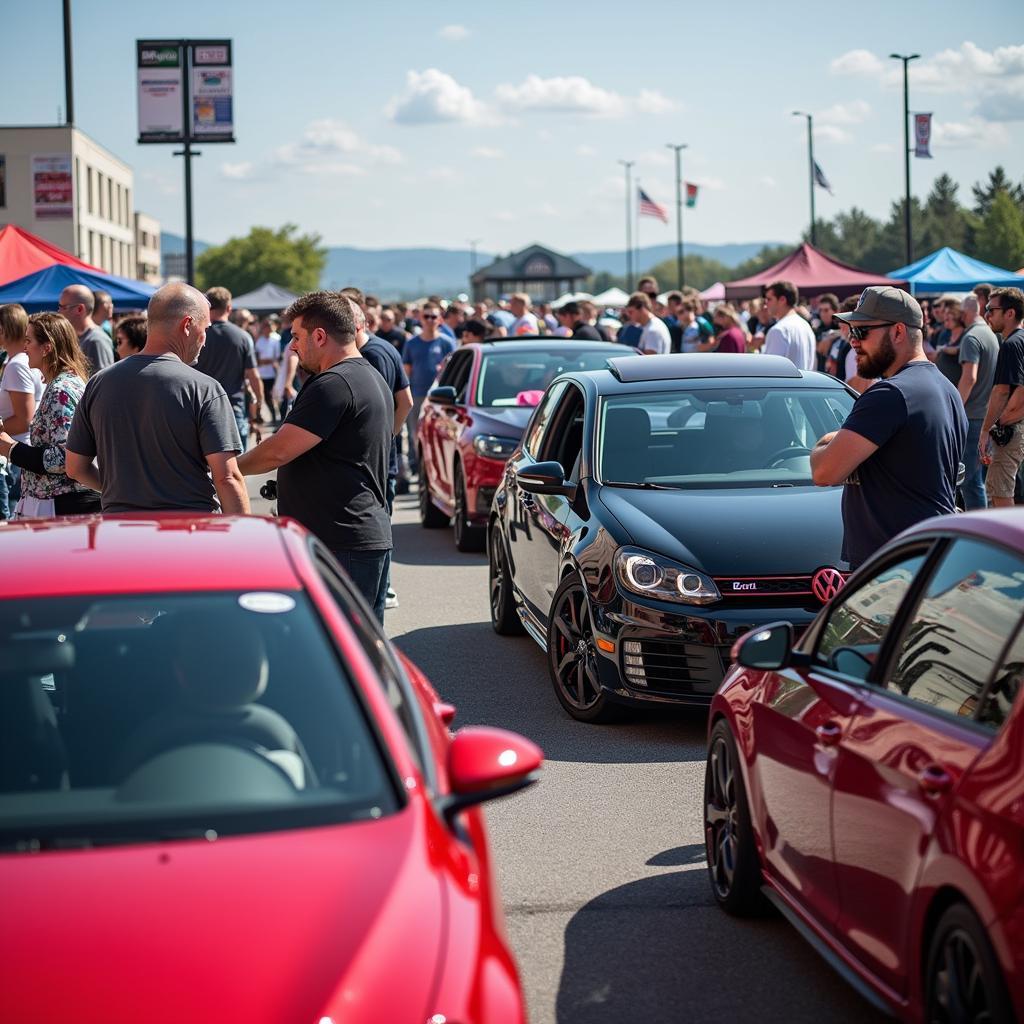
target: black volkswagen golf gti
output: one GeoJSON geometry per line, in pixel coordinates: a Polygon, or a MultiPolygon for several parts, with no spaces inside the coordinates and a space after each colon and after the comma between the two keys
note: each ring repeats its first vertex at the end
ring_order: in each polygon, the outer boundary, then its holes
{"type": "Polygon", "coordinates": [[[527,632],[547,650],[554,692],[569,715],[586,722],[611,721],[624,704],[677,703],[706,706],[722,680],[732,641],[758,625],[787,618],[800,630],[844,582],[848,567],[841,559],[841,488],[814,487],[808,455],[819,437],[840,427],[857,396],[843,384],[820,373],[802,372],[782,357],[702,354],[610,358],[607,369],[562,375],[550,384],[509,462],[494,498],[488,532],[490,607],[493,628],[502,635],[527,632]]]}

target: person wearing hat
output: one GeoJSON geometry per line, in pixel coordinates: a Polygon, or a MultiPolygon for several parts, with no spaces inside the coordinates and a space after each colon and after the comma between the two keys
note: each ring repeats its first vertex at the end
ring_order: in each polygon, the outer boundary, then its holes
{"type": "Polygon", "coordinates": [[[857,356],[857,374],[865,378],[881,378],[859,396],[841,429],[821,437],[810,457],[813,480],[819,487],[845,484],[842,505],[844,529],[843,556],[854,570],[884,544],[906,528],[929,517],[955,512],[956,480],[969,426],[958,391],[924,353],[921,308],[911,295],[893,286],[867,287],[854,311],[837,315],[850,326],[850,339],[857,356]]]}

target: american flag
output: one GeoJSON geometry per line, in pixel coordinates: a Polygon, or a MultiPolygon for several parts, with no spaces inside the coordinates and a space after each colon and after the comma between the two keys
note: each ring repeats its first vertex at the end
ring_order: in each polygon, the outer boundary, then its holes
{"type": "Polygon", "coordinates": [[[643,189],[638,187],[638,201],[639,205],[638,209],[639,215],[645,215],[659,218],[664,223],[668,224],[668,218],[666,210],[661,206],[651,199],[643,189]]]}

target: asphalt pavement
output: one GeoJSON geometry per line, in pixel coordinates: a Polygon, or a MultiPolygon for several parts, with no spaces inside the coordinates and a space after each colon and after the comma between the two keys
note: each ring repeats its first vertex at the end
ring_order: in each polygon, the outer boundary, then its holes
{"type": "MultiPolygon", "coordinates": [[[[487,814],[511,942],[518,959],[533,1024],[679,1024],[683,1022],[872,1022],[883,1019],[836,975],[782,918],[736,921],[715,906],[705,872],[701,805],[705,749],[705,715],[681,712],[644,713],[612,726],[583,725],[568,718],[558,705],[549,682],[544,654],[531,639],[497,637],[489,624],[486,557],[456,552],[449,530],[425,530],[419,525],[415,494],[396,499],[392,579],[401,605],[387,614],[386,630],[399,647],[422,667],[444,699],[458,707],[454,725],[485,724],[515,730],[537,742],[547,755],[541,781],[526,792],[489,805],[487,814]]],[[[267,504],[256,498],[253,512],[266,512],[267,504]]]]}

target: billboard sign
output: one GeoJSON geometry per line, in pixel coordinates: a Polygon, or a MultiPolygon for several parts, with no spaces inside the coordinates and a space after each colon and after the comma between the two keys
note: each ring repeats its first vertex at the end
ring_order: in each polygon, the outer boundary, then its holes
{"type": "Polygon", "coordinates": [[[233,84],[231,60],[231,42],[227,40],[211,40],[207,41],[191,41],[189,45],[191,61],[191,134],[193,140],[205,142],[233,142],[233,84]]]}
{"type": "Polygon", "coordinates": [[[67,219],[73,216],[73,192],[72,159],[70,153],[47,155],[32,155],[31,162],[34,217],[40,219],[67,219]]]}
{"type": "Polygon", "coordinates": [[[184,51],[179,41],[139,40],[137,44],[138,143],[171,143],[182,142],[184,138],[184,51]]]}

